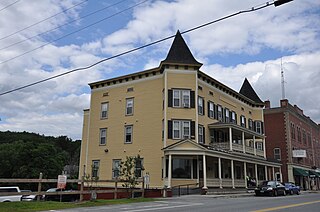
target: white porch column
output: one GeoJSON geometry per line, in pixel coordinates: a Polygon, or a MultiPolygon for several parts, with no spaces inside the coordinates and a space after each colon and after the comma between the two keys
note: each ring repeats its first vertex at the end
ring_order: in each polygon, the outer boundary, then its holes
{"type": "Polygon", "coordinates": [[[218,161],[218,167],[219,181],[219,187],[222,188],[222,178],[221,174],[222,176],[221,169],[221,159],[219,156],[218,161]]]}
{"type": "Polygon", "coordinates": [[[164,155],[163,160],[163,178],[165,182],[166,174],[166,155],[164,155]]]}
{"type": "Polygon", "coordinates": [[[245,142],[245,138],[244,135],[245,137],[244,132],[242,132],[242,141],[243,149],[243,153],[245,153],[246,152],[245,147],[246,146],[245,142]]]}
{"type": "Polygon", "coordinates": [[[231,172],[232,184],[232,188],[235,188],[234,175],[234,162],[235,161],[231,160],[231,172]]]}
{"type": "Polygon", "coordinates": [[[263,144],[264,158],[266,158],[266,151],[265,138],[262,139],[263,144]]]}
{"type": "Polygon", "coordinates": [[[254,147],[254,155],[258,155],[256,153],[256,143],[255,136],[253,136],[253,141],[254,145],[253,149],[254,147]]]}
{"type": "Polygon", "coordinates": [[[207,179],[206,174],[207,176],[206,169],[206,157],[207,156],[203,155],[203,188],[201,189],[208,189],[207,186],[207,179]]]}
{"type": "Polygon", "coordinates": [[[245,183],[245,187],[248,188],[247,179],[247,173],[246,162],[244,162],[244,175],[245,183]]]}
{"type": "Polygon", "coordinates": [[[197,156],[197,181],[198,185],[200,182],[200,178],[199,171],[200,173],[199,162],[199,156],[197,156]]]}
{"type": "Polygon", "coordinates": [[[232,150],[232,129],[230,126],[229,131],[229,145],[230,147],[229,148],[231,152],[232,150]]]}
{"type": "Polygon", "coordinates": [[[280,182],[283,182],[282,174],[281,169],[281,167],[279,167],[280,178],[280,182]]]}
{"type": "Polygon", "coordinates": [[[256,163],[255,166],[255,175],[256,181],[256,185],[258,185],[258,167],[256,163]]]}
{"type": "Polygon", "coordinates": [[[265,180],[268,181],[268,169],[266,165],[265,168],[265,180]]]}
{"type": "Polygon", "coordinates": [[[275,177],[275,170],[273,165],[272,170],[272,180],[276,180],[275,177]]]}
{"type": "Polygon", "coordinates": [[[172,158],[171,154],[169,154],[169,158],[168,171],[168,188],[171,188],[172,172],[172,158]]]}

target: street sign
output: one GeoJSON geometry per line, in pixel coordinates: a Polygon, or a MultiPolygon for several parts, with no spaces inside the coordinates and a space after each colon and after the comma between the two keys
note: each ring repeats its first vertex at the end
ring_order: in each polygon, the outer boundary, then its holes
{"type": "Polygon", "coordinates": [[[66,187],[67,180],[67,176],[65,175],[58,175],[57,188],[61,189],[65,189],[66,187]]]}

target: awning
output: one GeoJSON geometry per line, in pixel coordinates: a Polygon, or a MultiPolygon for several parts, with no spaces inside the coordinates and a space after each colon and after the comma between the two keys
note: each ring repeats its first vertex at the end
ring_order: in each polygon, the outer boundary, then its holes
{"type": "Polygon", "coordinates": [[[309,176],[309,171],[303,169],[297,168],[293,168],[293,173],[294,175],[305,176],[309,176]]]}
{"type": "Polygon", "coordinates": [[[309,173],[310,177],[320,177],[320,173],[313,171],[310,170],[309,173]]]}

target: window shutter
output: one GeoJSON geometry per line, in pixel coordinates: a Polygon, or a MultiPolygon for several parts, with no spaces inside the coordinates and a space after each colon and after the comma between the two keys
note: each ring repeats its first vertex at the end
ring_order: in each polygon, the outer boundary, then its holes
{"type": "Polygon", "coordinates": [[[205,127],[203,127],[203,144],[205,144],[205,127]]]}
{"type": "Polygon", "coordinates": [[[203,97],[202,102],[203,107],[202,111],[202,115],[205,115],[205,102],[203,97]]]}
{"type": "Polygon", "coordinates": [[[210,102],[208,100],[207,105],[207,116],[210,117],[210,102]]]}
{"type": "Polygon", "coordinates": [[[191,137],[194,138],[195,138],[195,121],[191,121],[191,137]]]}
{"type": "Polygon", "coordinates": [[[253,129],[256,133],[257,130],[256,129],[256,121],[253,121],[253,129]]]}
{"type": "Polygon", "coordinates": [[[263,135],[264,133],[264,122],[261,122],[261,131],[263,135]]]}
{"type": "Polygon", "coordinates": [[[218,110],[216,105],[214,103],[214,108],[213,106],[214,110],[214,119],[218,120],[216,119],[218,119],[217,116],[218,110]]]}
{"type": "Polygon", "coordinates": [[[235,112],[235,124],[237,124],[237,114],[235,112]]]}
{"type": "Polygon", "coordinates": [[[172,133],[173,125],[172,127],[173,124],[171,120],[168,120],[168,139],[172,139],[172,133]]]}
{"type": "Polygon", "coordinates": [[[191,108],[195,108],[195,91],[190,91],[190,104],[191,108]]]}
{"type": "Polygon", "coordinates": [[[246,129],[246,125],[247,121],[246,123],[246,118],[244,116],[244,126],[246,129]]]}
{"type": "Polygon", "coordinates": [[[168,107],[172,107],[173,105],[172,106],[173,102],[173,90],[169,89],[168,92],[168,107]]]}

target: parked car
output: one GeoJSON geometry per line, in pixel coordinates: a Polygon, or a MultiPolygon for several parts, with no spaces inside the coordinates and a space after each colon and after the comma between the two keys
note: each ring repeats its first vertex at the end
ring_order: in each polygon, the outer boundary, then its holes
{"type": "Polygon", "coordinates": [[[286,193],[285,186],[280,183],[281,182],[275,181],[264,181],[259,184],[259,185],[255,190],[256,197],[257,196],[267,195],[271,196],[286,195],[286,193]]]}
{"type": "Polygon", "coordinates": [[[299,195],[300,193],[300,187],[295,185],[294,183],[284,183],[285,189],[286,189],[286,193],[291,195],[295,194],[299,195]]]}
{"type": "MultiPolygon", "coordinates": [[[[8,202],[21,201],[21,199],[22,195],[16,195],[2,196],[0,195],[0,202],[8,202]]],[[[0,194],[2,193],[18,192],[19,193],[21,192],[19,188],[20,187],[13,186],[15,187],[0,187],[0,194]]]]}
{"type": "MultiPolygon", "coordinates": [[[[37,199],[37,195],[22,195],[21,200],[22,201],[36,201],[37,199]]],[[[30,190],[21,190],[21,192],[33,192],[30,190]]],[[[39,198],[42,199],[42,196],[39,198]]]]}
{"type": "Polygon", "coordinates": [[[44,198],[45,201],[59,201],[61,200],[63,202],[72,202],[76,201],[80,199],[80,195],[78,194],[70,194],[66,193],[71,191],[72,190],[67,190],[56,188],[51,188],[46,191],[46,192],[50,193],[55,192],[62,192],[66,194],[59,195],[61,194],[49,195],[45,195],[44,198]]]}

